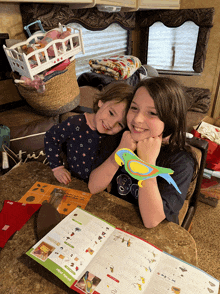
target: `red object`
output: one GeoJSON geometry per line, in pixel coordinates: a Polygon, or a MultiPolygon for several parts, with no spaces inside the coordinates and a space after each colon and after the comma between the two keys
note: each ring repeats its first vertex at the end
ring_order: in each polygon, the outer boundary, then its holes
{"type": "Polygon", "coordinates": [[[113,280],[118,283],[119,283],[119,280],[108,274],[107,273],[107,277],[111,278],[113,280]]]}
{"type": "Polygon", "coordinates": [[[26,204],[12,201],[8,200],[6,200],[5,199],[3,208],[0,214],[0,247],[3,248],[8,240],[16,231],[20,230],[23,226],[36,211],[40,208],[41,204],[26,204]]]}
{"type": "Polygon", "coordinates": [[[46,76],[54,72],[54,71],[58,71],[63,70],[70,64],[70,60],[68,59],[67,59],[61,63],[53,68],[47,72],[46,72],[45,76],[46,76]]]}
{"type": "MultiPolygon", "coordinates": [[[[204,138],[201,139],[208,141],[208,149],[206,163],[206,167],[209,169],[217,171],[220,171],[220,145],[216,144],[218,143],[213,142],[208,139],[204,138]]],[[[194,130],[191,132],[195,137],[200,138],[201,138],[201,134],[198,131],[194,130]]]]}
{"type": "Polygon", "coordinates": [[[201,185],[201,187],[202,189],[211,187],[220,184],[215,180],[214,180],[203,178],[201,185]]]}
{"type": "Polygon", "coordinates": [[[210,179],[206,179],[204,178],[201,185],[201,191],[200,189],[201,195],[202,193],[205,198],[212,198],[220,200],[220,183],[218,183],[218,181],[210,179]]]}

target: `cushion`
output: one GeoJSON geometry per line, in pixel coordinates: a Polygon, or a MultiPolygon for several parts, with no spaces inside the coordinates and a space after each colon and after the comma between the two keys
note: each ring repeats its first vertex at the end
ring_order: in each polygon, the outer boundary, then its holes
{"type": "MultiPolygon", "coordinates": [[[[78,77],[77,81],[80,87],[87,86],[95,87],[99,89],[100,90],[111,82],[116,81],[113,77],[104,74],[93,72],[85,72],[78,77]]],[[[154,68],[152,66],[146,65],[142,65],[129,77],[128,78],[123,80],[125,82],[133,86],[136,86],[141,79],[143,76],[143,78],[150,77],[159,76],[158,71],[154,68]]]]}
{"type": "Polygon", "coordinates": [[[179,210],[179,215],[178,217],[179,221],[179,225],[182,225],[182,223],[185,217],[189,207],[189,200],[185,200],[183,205],[180,211],[179,210]]]}
{"type": "MultiPolygon", "coordinates": [[[[19,126],[23,125],[28,124],[35,121],[42,121],[46,119],[46,120],[49,118],[35,112],[35,110],[29,106],[27,105],[28,106],[24,106],[9,110],[2,112],[1,113],[1,124],[8,126],[10,128],[15,126],[19,126]]],[[[57,116],[53,118],[56,120],[58,120],[58,116],[57,116]]]]}
{"type": "MultiPolygon", "coordinates": [[[[191,181],[187,194],[186,199],[189,200],[190,200],[194,192],[197,181],[197,177],[192,181],[191,181]]],[[[191,146],[191,148],[194,153],[196,157],[198,162],[198,166],[200,167],[201,157],[202,159],[202,154],[201,150],[195,147],[191,146]]]]}
{"type": "Polygon", "coordinates": [[[82,106],[90,108],[93,108],[93,102],[96,95],[97,94],[101,93],[100,92],[98,89],[90,86],[83,86],[85,87],[80,87],[80,101],[79,105],[82,106]]]}
{"type": "Polygon", "coordinates": [[[12,79],[9,79],[5,80],[1,80],[0,82],[0,86],[1,100],[0,102],[1,106],[5,104],[17,101],[19,101],[22,99],[20,95],[16,86],[15,85],[13,80],[12,79]]]}
{"type": "Polygon", "coordinates": [[[41,116],[41,115],[34,113],[32,109],[27,106],[21,107],[8,111],[1,113],[1,120],[4,124],[10,128],[10,148],[18,157],[24,161],[25,159],[32,160],[44,161],[45,157],[44,152],[44,135],[45,131],[49,130],[53,125],[59,122],[59,116],[51,117],[41,116]]]}
{"type": "MultiPolygon", "coordinates": [[[[193,194],[194,193],[197,181],[197,176],[195,179],[191,181],[187,194],[186,199],[184,202],[183,206],[180,211],[179,214],[178,219],[179,217],[179,224],[181,225],[185,217],[189,207],[191,198],[192,198],[193,194]]],[[[202,155],[201,150],[195,147],[191,146],[191,148],[195,155],[198,161],[199,167],[200,165],[202,155]]]]}
{"type": "Polygon", "coordinates": [[[44,136],[45,132],[51,128],[54,124],[58,122],[58,118],[57,120],[52,117],[51,118],[45,119],[41,121],[35,121],[25,125],[11,127],[10,130],[10,149],[11,149],[17,154],[22,152],[24,158],[28,154],[32,154],[33,152],[37,154],[38,154],[40,150],[44,151],[44,136]]]}
{"type": "Polygon", "coordinates": [[[191,132],[194,128],[192,127],[196,126],[201,123],[201,121],[205,118],[206,114],[205,113],[190,111],[188,111],[186,117],[186,129],[187,127],[186,131],[189,132],[191,132]]]}
{"type": "Polygon", "coordinates": [[[202,88],[186,87],[185,88],[186,94],[187,96],[188,110],[196,112],[205,113],[207,113],[209,109],[211,101],[211,93],[209,89],[202,88]]]}
{"type": "MultiPolygon", "coordinates": [[[[96,95],[97,94],[100,92],[97,88],[89,86],[84,86],[80,87],[80,101],[79,106],[81,106],[93,109],[93,102],[96,95]]],[[[78,115],[79,113],[74,112],[74,109],[73,111],[65,113],[61,115],[60,116],[60,122],[62,122],[66,120],[69,116],[78,115]]]]}

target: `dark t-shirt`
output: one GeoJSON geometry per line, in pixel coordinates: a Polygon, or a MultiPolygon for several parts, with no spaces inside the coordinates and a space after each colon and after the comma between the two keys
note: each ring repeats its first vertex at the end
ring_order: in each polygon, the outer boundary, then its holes
{"type": "MultiPolygon", "coordinates": [[[[190,154],[185,151],[181,151],[175,154],[171,154],[169,157],[169,167],[175,172],[171,176],[176,183],[182,194],[178,193],[175,188],[160,176],[157,177],[157,181],[160,193],[162,198],[164,210],[165,215],[167,220],[172,222],[179,223],[178,218],[179,212],[182,207],[185,200],[190,183],[191,182],[194,168],[194,163],[193,159],[190,154]]],[[[133,178],[128,174],[123,165],[115,175],[112,181],[112,188],[111,193],[114,195],[134,204],[138,205],[138,197],[139,187],[137,183],[138,181],[133,178]]],[[[162,160],[163,156],[167,156],[161,151],[156,163],[157,166],[163,166],[159,164],[162,160]]]]}

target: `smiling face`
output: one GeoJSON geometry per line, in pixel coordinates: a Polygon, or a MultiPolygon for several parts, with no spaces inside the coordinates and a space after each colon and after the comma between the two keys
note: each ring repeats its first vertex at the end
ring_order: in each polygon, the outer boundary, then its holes
{"type": "Polygon", "coordinates": [[[100,100],[99,99],[98,106],[99,108],[95,116],[95,125],[98,132],[104,134],[112,135],[116,134],[126,127],[126,107],[127,106],[126,102],[119,102],[118,104],[116,100],[107,101],[105,103],[100,100]]]}
{"type": "Polygon", "coordinates": [[[161,135],[164,129],[164,123],[159,118],[155,106],[154,101],[149,94],[145,87],[140,87],[136,92],[133,99],[129,110],[127,116],[127,124],[130,131],[132,137],[136,142],[141,141],[147,138],[154,137],[161,135]]]}

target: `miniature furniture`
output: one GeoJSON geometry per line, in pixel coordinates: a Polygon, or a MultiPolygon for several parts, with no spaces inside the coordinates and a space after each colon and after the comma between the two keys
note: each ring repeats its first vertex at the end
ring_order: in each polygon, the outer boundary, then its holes
{"type": "Polygon", "coordinates": [[[34,76],[69,58],[73,58],[74,60],[76,54],[83,52],[84,54],[84,49],[81,30],[75,28],[70,26],[66,26],[59,24],[59,27],[55,29],[61,34],[68,30],[71,30],[71,34],[62,39],[56,39],[49,42],[46,46],[42,47],[38,43],[49,33],[55,30],[48,31],[47,33],[43,32],[37,33],[31,36],[27,40],[18,43],[8,48],[4,44],[3,46],[5,53],[7,57],[12,70],[18,72],[21,76],[25,76],[33,80],[34,76]],[[28,53],[26,51],[29,49],[28,53]]]}

